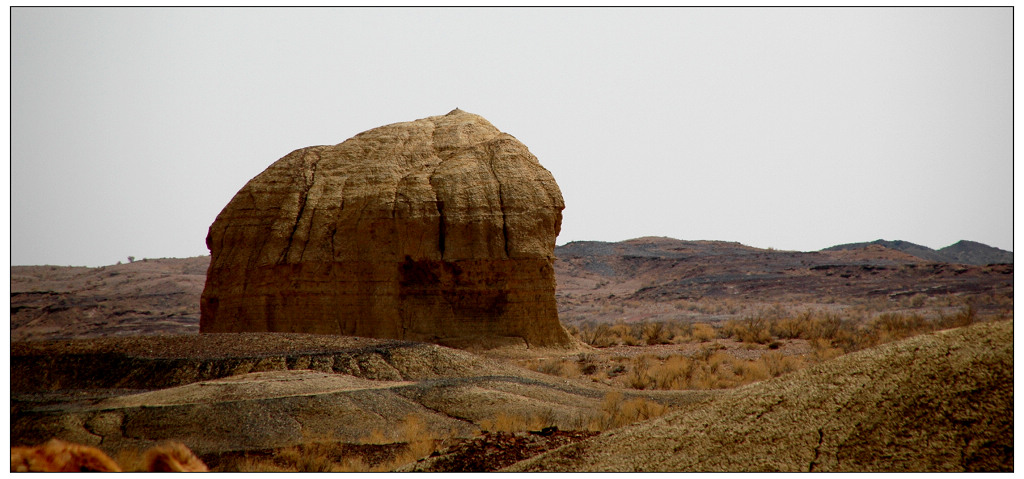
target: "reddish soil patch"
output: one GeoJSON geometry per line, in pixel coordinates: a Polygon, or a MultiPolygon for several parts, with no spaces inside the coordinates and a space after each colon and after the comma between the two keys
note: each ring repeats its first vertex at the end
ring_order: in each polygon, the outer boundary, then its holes
{"type": "Polygon", "coordinates": [[[560,431],[554,428],[524,433],[488,432],[481,437],[469,440],[435,453],[429,458],[418,462],[414,470],[421,472],[493,472],[540,453],[595,436],[598,432],[584,431],[560,431]]]}

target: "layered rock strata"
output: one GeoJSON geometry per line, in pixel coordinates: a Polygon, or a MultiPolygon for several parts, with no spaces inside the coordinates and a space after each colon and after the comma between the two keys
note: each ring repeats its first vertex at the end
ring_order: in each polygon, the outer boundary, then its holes
{"type": "Polygon", "coordinates": [[[217,217],[206,238],[212,257],[201,301],[200,332],[300,332],[404,339],[462,346],[516,343],[531,346],[567,346],[572,341],[557,320],[553,265],[555,240],[560,228],[563,198],[552,176],[519,140],[495,128],[485,118],[456,109],[446,115],[389,125],[364,132],[338,145],[300,148],[276,162],[242,188],[217,217]]]}

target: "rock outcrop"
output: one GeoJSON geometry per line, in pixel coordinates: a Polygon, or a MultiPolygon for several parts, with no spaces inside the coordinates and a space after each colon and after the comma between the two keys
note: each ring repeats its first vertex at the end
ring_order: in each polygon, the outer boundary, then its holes
{"type": "Polygon", "coordinates": [[[364,132],[338,145],[301,148],[278,160],[239,191],[211,225],[207,241],[212,257],[201,302],[200,332],[300,332],[404,339],[460,346],[512,344],[560,347],[572,342],[558,321],[554,292],[553,251],[564,203],[554,178],[517,139],[496,129],[485,118],[456,109],[446,115],[389,125],[364,132]]]}

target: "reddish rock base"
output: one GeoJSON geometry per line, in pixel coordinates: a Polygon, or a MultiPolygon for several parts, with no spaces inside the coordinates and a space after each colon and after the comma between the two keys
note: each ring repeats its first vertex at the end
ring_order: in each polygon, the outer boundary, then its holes
{"type": "Polygon", "coordinates": [[[550,261],[542,259],[441,261],[408,259],[401,263],[359,262],[309,263],[274,265],[249,271],[246,278],[237,278],[239,272],[223,271],[208,276],[224,283],[207,286],[221,293],[216,297],[203,296],[200,329],[204,332],[295,332],[349,335],[431,342],[455,346],[480,343],[480,338],[490,338],[491,345],[514,344],[530,346],[568,346],[571,340],[557,321],[557,308],[554,296],[555,285],[550,261]],[[290,315],[282,316],[279,311],[290,311],[290,315]]]}

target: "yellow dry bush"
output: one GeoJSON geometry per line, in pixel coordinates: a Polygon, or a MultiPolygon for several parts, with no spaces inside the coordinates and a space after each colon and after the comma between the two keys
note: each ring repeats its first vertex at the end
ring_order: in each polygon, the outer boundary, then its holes
{"type": "Polygon", "coordinates": [[[769,327],[769,323],[764,317],[758,316],[752,316],[742,320],[729,320],[723,328],[723,333],[728,337],[733,337],[742,342],[762,344],[766,344],[772,340],[772,336],[769,327]]]}
{"type": "Polygon", "coordinates": [[[374,471],[362,457],[356,456],[352,456],[343,458],[340,463],[336,466],[332,472],[369,472],[374,471]]]}
{"type": "Polygon", "coordinates": [[[359,439],[359,442],[363,444],[389,444],[395,442],[394,438],[386,436],[380,429],[374,429],[365,436],[359,439]]]}
{"type": "Polygon", "coordinates": [[[579,377],[580,373],[579,364],[575,361],[562,358],[549,358],[541,361],[535,366],[530,368],[542,373],[560,377],[572,378],[579,377]]]}
{"type": "Polygon", "coordinates": [[[637,398],[629,400],[624,400],[623,395],[617,391],[609,392],[603,399],[600,410],[589,422],[588,429],[595,431],[602,431],[619,427],[636,422],[655,418],[665,414],[670,410],[667,406],[642,398],[637,398]]]}
{"type": "Polygon", "coordinates": [[[645,323],[641,325],[641,333],[643,342],[649,345],[670,344],[673,335],[668,326],[662,322],[654,322],[650,323],[645,323]]]}
{"type": "Polygon", "coordinates": [[[648,389],[652,387],[653,383],[648,371],[651,361],[649,357],[645,355],[636,357],[633,362],[631,368],[624,378],[627,387],[634,389],[648,389]]]}
{"type": "Polygon", "coordinates": [[[735,375],[737,385],[742,385],[763,380],[772,377],[768,367],[763,361],[757,360],[751,360],[733,359],[732,364],[733,374],[735,375]]]}
{"type": "Polygon", "coordinates": [[[418,416],[414,414],[408,414],[400,428],[401,431],[400,442],[409,443],[427,441],[432,441],[436,438],[429,430],[425,422],[418,416]]]}
{"type": "Polygon", "coordinates": [[[832,347],[831,342],[823,338],[819,338],[810,342],[812,349],[811,357],[813,361],[820,362],[829,360],[837,357],[845,353],[844,349],[832,347]]]}
{"type": "Polygon", "coordinates": [[[633,359],[630,369],[620,380],[623,386],[633,389],[653,389],[672,390],[695,389],[719,389],[735,387],[775,377],[804,367],[804,362],[798,357],[786,356],[778,352],[770,352],[756,359],[748,360],[735,357],[725,351],[709,348],[705,354],[698,354],[691,357],[680,355],[669,355],[661,358],[650,355],[639,356],[633,359]]]}
{"type": "Polygon", "coordinates": [[[717,338],[717,333],[711,325],[703,323],[697,323],[692,326],[690,337],[693,341],[700,342],[707,342],[717,338]]]}
{"type": "Polygon", "coordinates": [[[801,358],[794,356],[789,356],[777,351],[772,351],[763,355],[760,359],[765,365],[771,377],[777,377],[781,375],[801,369],[805,366],[801,358]]]}
{"type": "Polygon", "coordinates": [[[679,355],[672,355],[665,359],[665,361],[650,368],[648,373],[657,389],[688,389],[693,374],[694,366],[694,361],[686,357],[679,355]]]}
{"type": "Polygon", "coordinates": [[[910,316],[896,313],[880,314],[868,324],[868,330],[873,333],[881,337],[883,335],[889,341],[903,339],[920,333],[926,330],[932,330],[921,316],[914,314],[910,316]]]}

